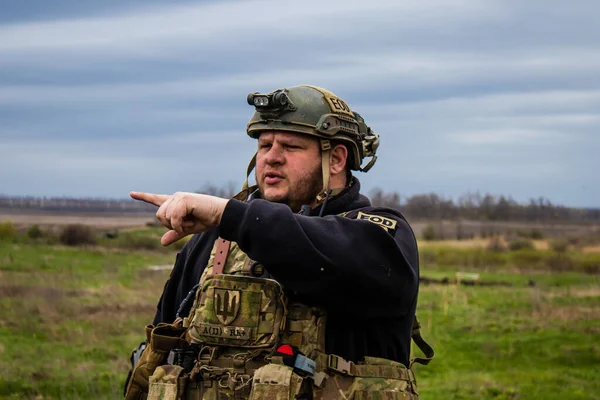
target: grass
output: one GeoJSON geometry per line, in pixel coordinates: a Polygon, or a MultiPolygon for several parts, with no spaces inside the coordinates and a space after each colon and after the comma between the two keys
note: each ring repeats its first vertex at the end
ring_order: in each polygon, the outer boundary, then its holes
{"type": "MultiPolygon", "coordinates": [[[[435,264],[423,259],[421,275],[432,278],[454,277],[457,271],[480,273],[480,282],[504,282],[512,286],[421,285],[418,312],[424,338],[436,349],[436,357],[430,365],[415,367],[422,399],[600,399],[600,275],[587,273],[578,270],[554,271],[542,265],[528,268],[507,263],[490,264],[435,264]]],[[[148,271],[148,265],[172,264],[175,250],[133,250],[105,244],[101,238],[98,246],[70,247],[23,241],[0,242],[0,399],[116,399],[122,397],[122,386],[129,366],[128,355],[143,337],[144,327],[152,318],[157,301],[169,271],[148,271]]],[[[132,237],[158,237],[161,233],[149,227],[145,230],[126,232],[132,237]]],[[[445,255],[440,260],[452,260],[452,255],[445,255]]]]}
{"type": "Polygon", "coordinates": [[[157,301],[169,271],[147,271],[149,265],[173,263],[174,253],[117,251],[98,248],[71,248],[45,245],[0,243],[0,399],[56,399],[119,398],[128,367],[128,353],[142,339],[144,326],[152,319],[157,301]]]}
{"type": "MultiPolygon", "coordinates": [[[[600,282],[599,276],[580,277],[573,273],[544,274],[544,279],[539,279],[535,287],[518,284],[522,278],[517,274],[483,274],[481,280],[500,279],[513,283],[515,287],[455,286],[422,286],[418,311],[424,333],[437,352],[436,359],[428,366],[417,366],[416,371],[423,398],[442,399],[600,399],[600,383],[596,378],[600,372],[600,282]]],[[[448,268],[443,273],[452,271],[448,268]]]]}
{"type": "Polygon", "coordinates": [[[181,240],[167,248],[162,246],[160,243],[161,236],[166,232],[165,228],[161,227],[148,227],[141,229],[123,230],[116,235],[116,237],[110,238],[106,235],[98,239],[98,244],[102,246],[111,248],[134,249],[139,249],[160,251],[169,252],[173,249],[181,249],[190,237],[187,237],[181,240]]]}
{"type": "Polygon", "coordinates": [[[592,274],[600,273],[600,253],[589,253],[574,249],[563,252],[551,250],[522,249],[511,251],[495,251],[480,247],[457,247],[434,245],[420,246],[420,256],[422,263],[429,265],[458,266],[465,268],[474,268],[478,270],[493,270],[497,272],[513,269],[544,272],[551,271],[574,271],[592,274]]]}

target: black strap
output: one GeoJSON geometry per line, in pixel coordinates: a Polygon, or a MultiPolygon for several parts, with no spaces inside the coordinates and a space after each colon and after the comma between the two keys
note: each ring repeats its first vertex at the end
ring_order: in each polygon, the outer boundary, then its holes
{"type": "Polygon", "coordinates": [[[426,357],[416,357],[410,360],[409,368],[411,368],[414,363],[418,363],[423,365],[427,365],[434,357],[434,351],[432,347],[423,339],[420,333],[420,325],[415,314],[412,331],[412,339],[420,350],[421,350],[426,357]]]}

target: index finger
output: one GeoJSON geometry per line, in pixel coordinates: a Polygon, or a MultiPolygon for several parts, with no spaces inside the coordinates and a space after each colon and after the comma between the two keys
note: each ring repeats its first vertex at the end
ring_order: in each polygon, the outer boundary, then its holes
{"type": "Polygon", "coordinates": [[[161,206],[170,196],[162,194],[157,194],[142,192],[130,192],[130,197],[136,200],[144,201],[145,202],[157,206],[161,206]]]}

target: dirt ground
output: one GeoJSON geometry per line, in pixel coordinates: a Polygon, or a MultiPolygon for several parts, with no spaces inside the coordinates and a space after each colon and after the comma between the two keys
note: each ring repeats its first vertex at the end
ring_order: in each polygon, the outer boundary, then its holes
{"type": "Polygon", "coordinates": [[[20,230],[25,229],[30,226],[36,224],[45,229],[50,229],[70,224],[84,224],[101,230],[105,230],[142,227],[149,223],[154,221],[154,215],[143,213],[117,213],[85,212],[77,213],[71,212],[67,213],[38,211],[18,212],[10,212],[0,211],[0,223],[10,221],[20,230]]]}
{"type": "MultiPolygon", "coordinates": [[[[490,239],[480,238],[482,233],[502,235],[514,235],[518,231],[529,231],[536,229],[543,233],[545,239],[533,241],[537,250],[546,250],[549,246],[548,239],[576,236],[596,235],[600,234],[600,227],[595,225],[559,224],[547,225],[497,221],[493,222],[473,221],[462,221],[458,223],[454,221],[434,222],[412,221],[411,225],[417,237],[422,237],[423,231],[426,227],[430,226],[434,228],[442,245],[456,247],[486,247],[490,239]],[[463,240],[456,240],[459,230],[463,236],[463,240]]],[[[19,231],[24,232],[30,226],[36,224],[43,229],[53,231],[59,231],[62,226],[70,224],[84,224],[100,231],[107,231],[140,228],[157,221],[153,213],[131,212],[118,213],[114,212],[82,211],[54,211],[23,209],[12,209],[0,208],[0,223],[11,221],[19,231]]],[[[600,245],[594,243],[584,247],[583,251],[595,253],[600,252],[600,245]]],[[[429,243],[435,245],[436,241],[429,243]]]]}

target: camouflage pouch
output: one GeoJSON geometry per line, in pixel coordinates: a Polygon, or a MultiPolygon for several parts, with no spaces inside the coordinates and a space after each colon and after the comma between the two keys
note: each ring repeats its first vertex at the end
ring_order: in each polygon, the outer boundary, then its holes
{"type": "Polygon", "coordinates": [[[319,307],[308,307],[302,303],[290,302],[287,307],[288,311],[285,330],[282,333],[280,343],[283,343],[298,347],[303,354],[309,357],[314,358],[318,352],[325,353],[325,339],[326,314],[325,310],[319,307]]]}
{"type": "Polygon", "coordinates": [[[183,373],[183,368],[175,365],[158,366],[151,377],[150,375],[149,384],[148,400],[177,400],[183,398],[186,377],[182,377],[183,373]]]}
{"type": "Polygon", "coordinates": [[[270,347],[277,343],[280,332],[285,325],[286,305],[281,285],[276,280],[235,275],[213,275],[207,277],[197,295],[196,302],[197,306],[193,311],[193,315],[187,335],[190,342],[211,345],[253,348],[270,347]]]}
{"type": "Polygon", "coordinates": [[[165,363],[169,353],[173,349],[182,347],[187,343],[181,337],[185,330],[177,325],[167,324],[159,324],[156,328],[151,325],[146,326],[146,330],[148,345],[144,350],[137,365],[133,371],[127,389],[125,397],[126,400],[142,400],[147,398],[149,387],[149,379],[157,367],[165,363]]]}
{"type": "Polygon", "coordinates": [[[273,400],[286,400],[298,398],[302,384],[303,378],[294,373],[292,368],[282,364],[267,364],[256,371],[253,378],[252,388],[249,399],[254,400],[268,399],[273,400]]]}

